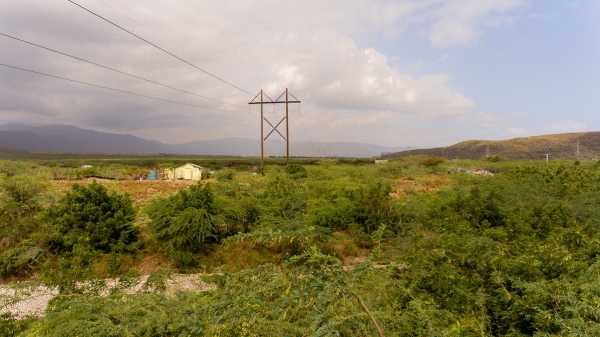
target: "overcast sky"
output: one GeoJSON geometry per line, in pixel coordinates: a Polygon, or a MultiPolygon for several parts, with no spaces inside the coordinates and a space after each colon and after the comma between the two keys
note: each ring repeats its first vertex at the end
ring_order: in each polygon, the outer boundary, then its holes
{"type": "MultiPolygon", "coordinates": [[[[364,0],[315,1],[95,0],[72,0],[215,76],[215,78],[151,46],[65,0],[0,0],[0,32],[125,72],[217,100],[213,101],[152,84],[0,36],[0,63],[136,93],[224,111],[175,104],[82,85],[0,66],[0,123],[21,123],[30,125],[67,124],[95,130],[132,134],[169,143],[232,137],[260,138],[259,112],[248,109],[248,103],[262,88],[273,100],[288,88],[303,104],[290,106],[291,141],[353,141],[393,146],[443,146],[469,139],[501,139],[540,134],[600,130],[600,1],[538,0],[364,0]]],[[[282,114],[269,106],[265,115],[277,124],[282,114]]]]}

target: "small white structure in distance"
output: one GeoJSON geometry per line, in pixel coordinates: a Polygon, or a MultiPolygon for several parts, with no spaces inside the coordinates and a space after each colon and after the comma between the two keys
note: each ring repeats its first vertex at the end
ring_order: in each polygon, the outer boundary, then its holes
{"type": "Polygon", "coordinates": [[[381,160],[377,160],[376,158],[375,163],[376,164],[384,164],[388,163],[388,160],[387,159],[381,160]]]}
{"type": "Polygon", "coordinates": [[[80,167],[83,169],[90,168],[94,167],[91,165],[84,165],[80,167]]]}
{"type": "Polygon", "coordinates": [[[203,174],[206,169],[203,167],[192,163],[188,163],[178,167],[169,169],[165,169],[165,172],[167,179],[172,179],[193,180],[198,181],[202,179],[203,174]]]}

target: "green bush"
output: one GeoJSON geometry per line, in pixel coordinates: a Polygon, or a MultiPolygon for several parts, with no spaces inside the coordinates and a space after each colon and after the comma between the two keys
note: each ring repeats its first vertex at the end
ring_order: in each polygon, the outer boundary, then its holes
{"type": "Polygon", "coordinates": [[[128,194],[121,194],[114,191],[109,192],[104,186],[94,181],[88,185],[74,184],[69,192],[59,200],[58,205],[48,210],[47,218],[55,227],[62,237],[62,248],[71,251],[74,245],[79,244],[106,253],[123,251],[128,252],[135,252],[141,247],[138,240],[139,228],[133,225],[136,214],[132,201],[128,194]]]}
{"type": "Polygon", "coordinates": [[[22,174],[26,172],[28,168],[27,164],[23,162],[6,160],[1,160],[0,163],[0,174],[4,175],[7,177],[11,177],[20,174],[22,174]]]}
{"type": "Polygon", "coordinates": [[[286,168],[286,173],[295,178],[307,178],[308,176],[306,169],[302,165],[296,164],[289,164],[286,168]]]}
{"type": "Polygon", "coordinates": [[[9,274],[21,274],[29,272],[32,267],[38,265],[47,254],[43,246],[44,237],[48,235],[44,233],[44,225],[39,222],[38,215],[43,209],[45,203],[49,201],[46,195],[50,185],[45,176],[28,176],[23,174],[4,176],[0,181],[1,200],[0,207],[0,275],[5,277],[9,274]]]}
{"type": "Polygon", "coordinates": [[[423,165],[427,167],[435,167],[442,163],[446,162],[445,158],[441,157],[433,156],[434,157],[429,157],[424,159],[422,162],[423,165]]]}
{"type": "Polygon", "coordinates": [[[351,200],[345,197],[339,197],[333,200],[323,200],[315,207],[310,210],[311,221],[313,225],[327,227],[334,229],[347,229],[350,223],[354,222],[353,211],[353,207],[354,205],[351,200]]]}
{"type": "Polygon", "coordinates": [[[229,181],[233,180],[234,176],[236,175],[236,171],[231,169],[227,169],[223,170],[216,171],[214,175],[217,181],[229,181]]]}
{"type": "Polygon", "coordinates": [[[393,229],[398,220],[398,215],[393,207],[390,195],[391,186],[379,182],[366,188],[362,187],[355,191],[351,195],[354,203],[353,216],[354,223],[361,225],[365,233],[370,233],[378,229],[382,224],[386,224],[391,229],[393,229]]]}
{"type": "Polygon", "coordinates": [[[216,210],[211,185],[198,183],[186,190],[181,190],[176,194],[167,198],[157,198],[147,207],[146,212],[151,220],[149,227],[157,238],[159,248],[168,254],[177,263],[179,268],[196,267],[198,263],[196,254],[207,248],[207,244],[217,242],[218,238],[217,231],[216,210]]]}
{"type": "Polygon", "coordinates": [[[493,155],[495,156],[490,156],[485,158],[486,161],[493,162],[499,162],[506,161],[506,158],[502,157],[504,156],[497,155],[493,155]]]}

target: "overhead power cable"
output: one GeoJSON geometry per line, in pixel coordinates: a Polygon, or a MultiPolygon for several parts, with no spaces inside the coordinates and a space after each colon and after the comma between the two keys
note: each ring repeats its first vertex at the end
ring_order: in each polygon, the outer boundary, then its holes
{"type": "Polygon", "coordinates": [[[34,43],[11,36],[6,34],[0,33],[0,35],[34,46],[56,53],[84,62],[106,69],[135,78],[164,87],[168,88],[188,94],[196,96],[213,101],[218,102],[245,109],[246,107],[233,104],[201,95],[181,89],[180,89],[148,79],[119,70],[77,57],[69,54],[65,53],[34,43]]]}
{"type": "Polygon", "coordinates": [[[148,98],[162,101],[177,104],[194,107],[219,111],[236,113],[240,113],[240,112],[209,107],[192,104],[166,99],[156,97],[123,90],[108,87],[104,86],[81,81],[71,79],[59,76],[36,71],[22,68],[14,66],[4,64],[0,64],[2,66],[14,69],[37,74],[55,78],[72,82],[100,88],[117,92],[148,98]]]}
{"type": "MultiPolygon", "coordinates": [[[[118,13],[153,34],[162,40],[175,47],[183,51],[189,55],[210,67],[222,73],[231,77],[234,76],[229,72],[222,69],[218,69],[212,64],[208,62],[202,58],[196,55],[187,49],[182,47],[176,43],[164,37],[160,34],[143,24],[114,7],[107,3],[103,0],[97,0],[114,11],[118,13]]],[[[241,78],[241,82],[250,83],[250,82],[241,78]]]]}
{"type": "Polygon", "coordinates": [[[164,49],[141,37],[109,20],[82,6],[71,0],[66,0],[77,6],[92,14],[105,21],[120,29],[141,40],[162,51],[193,67],[222,82],[250,95],[254,95],[249,92],[209,72],[193,64],[170,52],[164,49]]]}
{"type": "MultiPolygon", "coordinates": [[[[185,0],[190,6],[194,8],[196,12],[200,15],[208,22],[224,37],[229,40],[230,43],[235,46],[235,44],[230,36],[226,34],[220,29],[206,16],[193,4],[188,0],[185,0]]],[[[247,59],[252,61],[252,58],[246,53],[238,49],[242,55],[244,55],[247,59]]],[[[259,64],[261,63],[257,63],[258,67],[262,70],[260,71],[267,71],[259,64]]]]}

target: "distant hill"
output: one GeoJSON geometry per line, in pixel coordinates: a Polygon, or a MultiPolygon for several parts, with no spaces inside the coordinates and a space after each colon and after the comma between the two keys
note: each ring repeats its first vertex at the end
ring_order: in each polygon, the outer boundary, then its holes
{"type": "MultiPolygon", "coordinates": [[[[149,140],[127,134],[115,134],[83,129],[74,126],[64,125],[50,125],[34,127],[20,124],[6,124],[0,126],[0,152],[19,152],[78,153],[123,154],[157,154],[161,153],[191,155],[260,156],[260,143],[259,139],[235,138],[226,138],[177,144],[165,144],[157,141],[149,140]]],[[[351,157],[372,157],[377,156],[382,152],[403,151],[409,147],[387,147],[371,144],[344,142],[325,143],[324,142],[291,142],[290,147],[290,156],[328,156],[351,157]]],[[[265,144],[265,156],[285,156],[285,142],[277,139],[269,139],[265,144]]]]}
{"type": "Polygon", "coordinates": [[[526,137],[495,141],[479,140],[470,140],[461,142],[454,145],[443,148],[443,147],[396,152],[392,154],[393,157],[420,154],[431,156],[445,156],[446,158],[473,159],[477,159],[485,157],[487,147],[489,146],[489,155],[493,156],[496,155],[502,156],[508,159],[543,159],[548,152],[550,159],[576,159],[576,153],[577,141],[579,140],[580,155],[581,159],[592,159],[600,156],[600,132],[582,132],[578,133],[554,134],[538,136],[526,137]]]}

